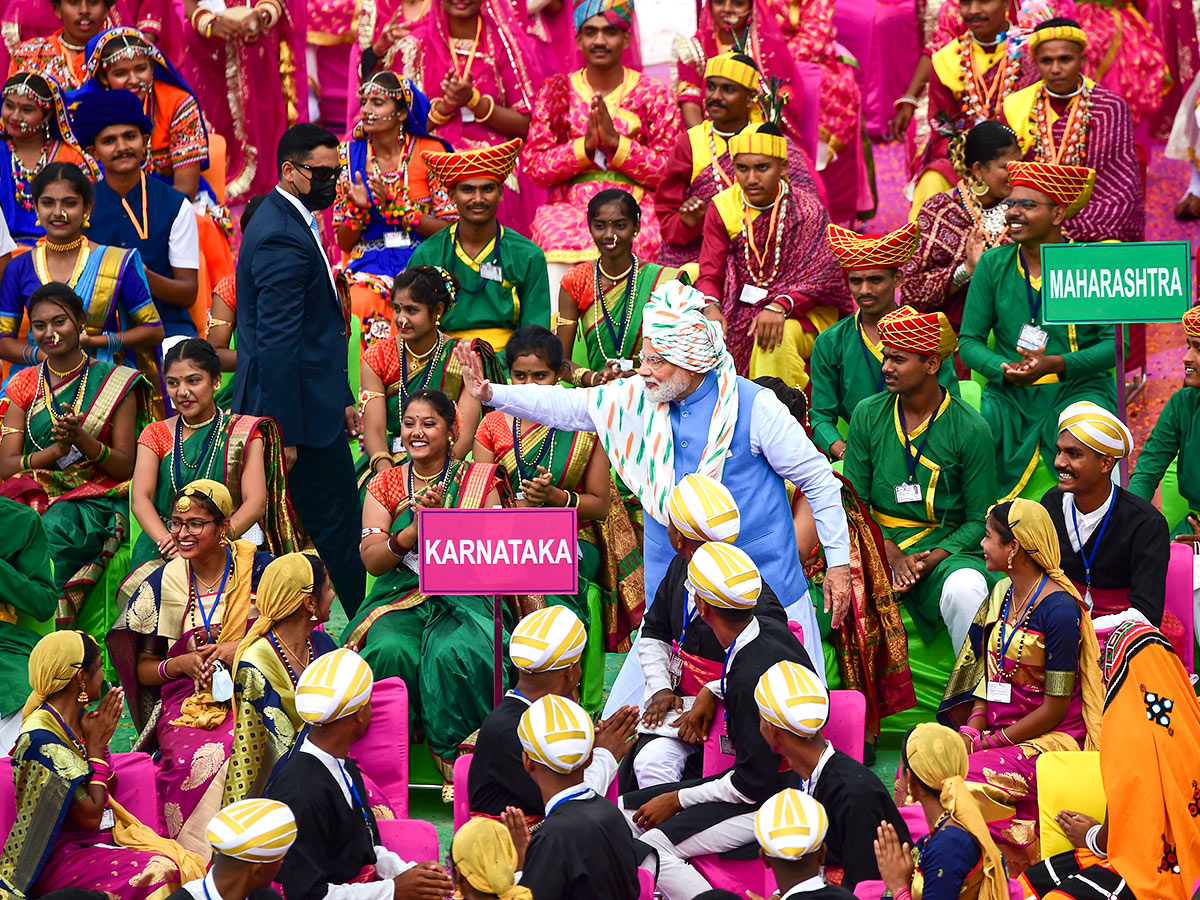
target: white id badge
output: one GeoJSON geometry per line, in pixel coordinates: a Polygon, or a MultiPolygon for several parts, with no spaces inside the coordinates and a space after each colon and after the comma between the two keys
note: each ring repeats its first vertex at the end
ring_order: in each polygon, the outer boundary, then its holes
{"type": "Polygon", "coordinates": [[[1036,351],[1044,349],[1048,340],[1048,334],[1044,329],[1029,323],[1024,323],[1021,328],[1017,343],[1018,350],[1036,351]]]}
{"type": "Polygon", "coordinates": [[[403,443],[401,437],[398,436],[393,438],[391,445],[391,450],[394,455],[403,451],[403,443]]]}
{"type": "Polygon", "coordinates": [[[100,830],[112,830],[115,826],[115,816],[113,810],[107,806],[102,814],[100,825],[100,830]]]}
{"type": "Polygon", "coordinates": [[[211,692],[215,702],[229,702],[233,699],[234,685],[229,670],[222,661],[218,660],[214,663],[211,685],[211,692]]]}
{"type": "Polygon", "coordinates": [[[592,159],[596,166],[602,170],[607,171],[608,167],[607,163],[608,161],[606,154],[602,150],[598,149],[594,152],[592,159]]]}
{"type": "Polygon", "coordinates": [[[619,372],[630,372],[634,370],[633,359],[620,358],[607,361],[619,372]]]}
{"type": "Polygon", "coordinates": [[[65,456],[58,460],[56,464],[58,468],[64,470],[77,461],[83,458],[82,452],[74,445],[73,445],[65,456]]]}
{"type": "Polygon", "coordinates": [[[385,233],[384,239],[385,247],[391,249],[406,248],[411,245],[411,237],[408,232],[400,231],[390,231],[385,233]]]}
{"type": "Polygon", "coordinates": [[[419,574],[419,557],[415,549],[408,552],[403,558],[403,564],[407,566],[412,572],[419,574]]]}
{"type": "Polygon", "coordinates": [[[1005,682],[1000,682],[988,681],[986,691],[986,699],[988,703],[1010,704],[1012,701],[1012,684],[1005,682]]]}
{"type": "Polygon", "coordinates": [[[671,657],[668,671],[670,682],[673,688],[677,687],[680,681],[683,669],[683,662],[681,656],[674,654],[671,657]]]}
{"type": "Polygon", "coordinates": [[[767,297],[768,291],[764,288],[750,284],[746,284],[742,288],[739,298],[740,301],[749,305],[756,305],[767,297]]]}
{"type": "Polygon", "coordinates": [[[920,502],[922,499],[922,490],[920,484],[913,482],[906,482],[895,486],[895,499],[897,503],[909,503],[920,502]]]}
{"type": "Polygon", "coordinates": [[[461,119],[463,123],[470,123],[476,121],[476,117],[473,111],[464,105],[463,107],[460,107],[461,119]]]}
{"type": "Polygon", "coordinates": [[[496,282],[503,282],[503,273],[500,265],[492,261],[487,261],[481,265],[480,270],[481,277],[486,280],[496,282]]]}

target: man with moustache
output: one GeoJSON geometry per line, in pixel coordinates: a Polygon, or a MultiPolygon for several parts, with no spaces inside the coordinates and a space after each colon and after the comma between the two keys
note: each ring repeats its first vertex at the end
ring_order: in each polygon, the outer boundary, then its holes
{"type": "MultiPolygon", "coordinates": [[[[642,362],[636,376],[592,388],[574,389],[489,384],[473,354],[456,351],[466,390],[483,402],[521,418],[568,431],[596,431],[618,475],[642,503],[645,513],[644,553],[646,598],[651,602],[674,554],[667,533],[671,489],[690,471],[720,480],[735,497],[755,498],[741,508],[741,527],[735,543],[751,556],[791,618],[803,626],[805,647],[812,661],[822,660],[819,630],[798,557],[786,480],[809,499],[826,556],[825,598],[836,628],[849,610],[849,541],[840,487],[828,463],[772,392],[736,375],[720,324],[705,317],[706,297],[691,288],[674,281],[653,292],[644,312],[642,362]]],[[[643,701],[644,683],[636,652],[631,654],[609,697],[609,709],[643,701]]]]}
{"type": "Polygon", "coordinates": [[[976,266],[965,306],[960,336],[960,356],[965,364],[988,379],[982,393],[981,412],[991,428],[996,444],[998,497],[1004,501],[1019,496],[1038,500],[1051,482],[1060,412],[1073,402],[1087,399],[1115,413],[1116,392],[1111,372],[1116,360],[1111,328],[1106,325],[1057,325],[1044,322],[1041,301],[1041,246],[1066,241],[1063,225],[1088,204],[1096,174],[1090,168],[1035,162],[1011,162],[1008,167],[1012,194],[1003,202],[1012,242],[986,251],[976,266]]]}
{"type": "MultiPolygon", "coordinates": [[[[755,101],[759,88],[760,73],[753,59],[738,52],[711,57],[705,65],[705,120],[680,135],[653,200],[664,242],[657,262],[676,267],[699,261],[704,218],[708,205],[714,196],[734,181],[733,163],[728,150],[730,138],[749,125],[759,113],[755,101]]],[[[792,191],[819,197],[811,166],[800,148],[788,142],[787,177],[792,191]]]]}
{"type": "Polygon", "coordinates": [[[438,266],[454,274],[461,286],[453,307],[442,317],[441,330],[453,338],[486,340],[497,352],[503,349],[516,328],[532,325],[550,327],[550,298],[545,255],[540,248],[526,237],[498,224],[497,212],[504,195],[504,183],[514,168],[523,141],[517,138],[491,148],[453,153],[424,152],[423,158],[432,174],[449,190],[458,210],[458,222],[425,239],[412,255],[409,265],[438,266]]]}

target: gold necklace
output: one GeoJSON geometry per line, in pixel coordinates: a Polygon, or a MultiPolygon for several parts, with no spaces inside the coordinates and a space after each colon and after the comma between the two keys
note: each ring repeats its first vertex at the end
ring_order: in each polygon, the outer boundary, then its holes
{"type": "Polygon", "coordinates": [[[284,641],[280,635],[276,631],[275,636],[281,646],[292,660],[295,668],[302,669],[306,668],[311,661],[311,657],[300,664],[301,657],[288,643],[284,641]]]}
{"type": "Polygon", "coordinates": [[[182,415],[180,417],[183,423],[184,427],[194,431],[202,429],[211,424],[215,419],[217,414],[215,410],[213,414],[206,420],[202,422],[194,424],[189,423],[182,415]]]}
{"type": "Polygon", "coordinates": [[[432,356],[441,344],[441,334],[439,330],[437,334],[437,338],[430,350],[422,354],[418,354],[410,348],[406,342],[401,341],[403,350],[410,358],[413,362],[415,366],[419,367],[432,356]]]}
{"type": "Polygon", "coordinates": [[[200,585],[204,588],[206,592],[211,592],[217,585],[223,576],[219,576],[210,583],[203,580],[198,574],[193,567],[189,566],[190,569],[193,576],[200,585]]]}
{"type": "Polygon", "coordinates": [[[79,370],[82,366],[86,364],[88,357],[81,349],[81,358],[78,364],[66,371],[59,371],[53,368],[50,364],[48,358],[45,360],[45,364],[52,374],[60,378],[66,378],[72,375],[79,370]]]}
{"type": "Polygon", "coordinates": [[[85,238],[81,235],[74,240],[65,244],[56,244],[46,238],[45,243],[46,247],[50,250],[63,253],[70,252],[78,249],[83,243],[85,238]]]}
{"type": "Polygon", "coordinates": [[[632,269],[633,265],[631,261],[630,267],[618,274],[609,274],[603,267],[602,263],[598,264],[601,275],[605,278],[612,282],[617,282],[626,278],[632,269]]]}
{"type": "MultiPolygon", "coordinates": [[[[35,247],[33,253],[35,271],[42,284],[49,284],[53,280],[49,274],[47,262],[47,245],[46,238],[42,238],[35,247]]],[[[75,287],[86,266],[91,252],[89,244],[84,243],[79,247],[74,269],[67,283],[71,288],[75,287]]]]}

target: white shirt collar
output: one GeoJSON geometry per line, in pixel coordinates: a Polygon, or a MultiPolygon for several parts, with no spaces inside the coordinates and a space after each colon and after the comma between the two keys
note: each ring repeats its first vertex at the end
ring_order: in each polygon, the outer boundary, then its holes
{"type": "Polygon", "coordinates": [[[826,882],[822,876],[818,874],[796,885],[791,889],[780,897],[779,900],[787,900],[801,894],[820,890],[826,886],[826,882]]]}
{"type": "Polygon", "coordinates": [[[580,783],[569,787],[552,796],[545,805],[547,815],[559,803],[564,801],[572,794],[579,795],[570,799],[582,800],[587,799],[595,795],[595,792],[587,788],[585,783],[580,783]]]}
{"type": "Polygon", "coordinates": [[[733,661],[742,648],[754,640],[759,636],[761,630],[758,618],[753,616],[747,626],[735,639],[726,666],[726,674],[733,661]]]}
{"type": "Polygon", "coordinates": [[[1110,489],[1109,497],[1096,509],[1088,513],[1084,513],[1075,506],[1074,493],[1063,492],[1063,512],[1070,543],[1075,552],[1081,552],[1083,545],[1087,543],[1100,524],[1115,499],[1115,487],[1110,489]],[[1078,535],[1076,531],[1076,522],[1078,526],[1078,535]]]}
{"type": "Polygon", "coordinates": [[[315,215],[304,206],[297,196],[276,185],[275,190],[291,204],[301,215],[306,223],[311,224],[316,221],[315,215]]]}
{"type": "Polygon", "coordinates": [[[347,771],[343,776],[344,771],[341,760],[313,744],[307,736],[300,748],[300,751],[311,755],[322,762],[325,767],[327,768],[349,806],[354,806],[349,790],[344,779],[350,775],[347,771]]]}
{"type": "Polygon", "coordinates": [[[211,870],[202,879],[198,879],[184,884],[182,888],[198,900],[223,900],[215,884],[211,870]]]}
{"type": "Polygon", "coordinates": [[[814,793],[819,778],[825,766],[835,753],[835,749],[831,742],[826,741],[825,747],[814,769],[812,774],[806,781],[802,781],[802,790],[811,795],[814,793]]]}
{"type": "Polygon", "coordinates": [[[517,699],[523,703],[528,707],[532,705],[532,701],[523,695],[519,693],[514,689],[513,689],[506,692],[506,697],[512,697],[517,699]]]}

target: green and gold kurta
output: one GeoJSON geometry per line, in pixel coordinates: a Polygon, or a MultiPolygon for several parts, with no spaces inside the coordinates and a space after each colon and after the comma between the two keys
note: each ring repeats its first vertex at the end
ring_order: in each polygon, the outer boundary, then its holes
{"type": "MultiPolygon", "coordinates": [[[[868,341],[860,326],[860,311],[853,316],[839,321],[816,337],[810,361],[811,387],[810,417],[812,438],[819,449],[828,455],[831,445],[843,438],[837,427],[838,419],[849,422],[855,409],[862,400],[883,391],[882,368],[882,344],[868,341]]],[[[954,396],[959,396],[959,387],[951,360],[945,360],[939,374],[939,383],[954,396]]]]}
{"type": "MultiPolygon", "coordinates": [[[[1178,490],[1192,512],[1200,511],[1200,437],[1200,389],[1183,387],[1170,396],[1137,460],[1136,469],[1130,479],[1128,491],[1150,502],[1170,464],[1177,459],[1178,490]]],[[[1185,517],[1182,522],[1168,522],[1177,533],[1192,533],[1185,517]]]]}
{"type": "Polygon", "coordinates": [[[902,597],[923,639],[929,641],[942,626],[939,607],[942,585],[951,573],[965,567],[986,573],[979,543],[983,537],[986,514],[996,495],[996,458],[992,438],[985,420],[961,399],[946,396],[932,419],[910,433],[908,453],[899,414],[899,396],[880,394],[862,401],[851,418],[843,473],[868,504],[885,537],[908,554],[939,548],[951,554],[902,597]],[[895,487],[909,481],[911,468],[905,457],[916,460],[913,476],[922,489],[920,502],[897,503],[895,487]]]}
{"type": "Polygon", "coordinates": [[[1052,468],[1061,410],[1075,401],[1090,400],[1116,413],[1116,390],[1111,371],[1115,364],[1115,346],[1111,327],[1096,325],[1054,325],[1043,322],[1040,300],[1040,279],[1027,279],[1018,255],[1020,244],[1007,244],[985,251],[972,277],[960,334],[960,355],[964,362],[989,380],[982,393],[981,412],[995,436],[999,498],[1008,500],[1020,494],[1037,468],[1039,458],[1052,468]],[[1021,386],[1005,382],[1000,364],[1019,362],[1022,358],[1016,346],[1023,324],[1032,323],[1047,331],[1046,355],[1062,355],[1066,367],[1062,375],[1048,375],[1035,385],[1021,386]],[[994,349],[988,346],[989,335],[994,335],[994,349]]]}

